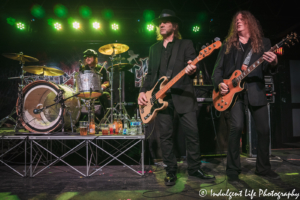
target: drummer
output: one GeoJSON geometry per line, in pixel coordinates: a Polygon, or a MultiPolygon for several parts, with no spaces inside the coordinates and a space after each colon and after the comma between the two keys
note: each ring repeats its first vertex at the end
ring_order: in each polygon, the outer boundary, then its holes
{"type": "Polygon", "coordinates": [[[87,49],[87,50],[83,52],[84,62],[84,66],[80,68],[80,71],[88,70],[92,70],[94,72],[98,74],[100,74],[102,82],[101,88],[102,86],[103,91],[107,88],[109,87],[109,82],[107,76],[107,72],[104,66],[98,65],[98,56],[97,52],[92,49],[87,49]]]}

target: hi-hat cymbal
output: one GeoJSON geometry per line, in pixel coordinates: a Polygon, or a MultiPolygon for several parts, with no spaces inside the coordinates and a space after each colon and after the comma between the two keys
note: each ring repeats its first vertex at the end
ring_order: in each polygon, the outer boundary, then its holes
{"type": "Polygon", "coordinates": [[[114,51],[116,56],[117,53],[118,54],[126,52],[129,48],[130,47],[124,44],[116,43],[111,43],[113,44],[108,44],[101,47],[100,47],[98,51],[102,54],[107,55],[112,55],[114,51]]]}
{"type": "MultiPolygon", "coordinates": [[[[121,71],[126,71],[132,68],[133,66],[132,64],[126,63],[121,63],[117,64],[114,64],[113,66],[114,70],[121,71]]],[[[111,71],[112,66],[111,66],[106,69],[109,71],[111,71]]]]}
{"type": "Polygon", "coordinates": [[[64,74],[64,72],[60,69],[52,67],[42,66],[24,66],[23,69],[27,72],[32,73],[37,75],[50,76],[60,76],[64,74]]]}
{"type": "Polygon", "coordinates": [[[36,58],[30,56],[24,55],[22,54],[24,53],[3,53],[5,54],[1,54],[4,56],[10,59],[11,59],[24,62],[37,62],[40,61],[36,58]]]}

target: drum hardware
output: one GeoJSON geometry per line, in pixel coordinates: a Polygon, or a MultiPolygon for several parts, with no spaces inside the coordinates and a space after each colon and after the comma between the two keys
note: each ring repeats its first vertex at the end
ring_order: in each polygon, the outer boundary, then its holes
{"type": "Polygon", "coordinates": [[[78,96],[79,97],[86,99],[90,99],[97,98],[102,95],[101,80],[101,79],[100,75],[95,73],[91,70],[84,70],[84,73],[80,72],[78,74],[75,79],[76,81],[76,91],[80,93],[78,96]]]}
{"type": "MultiPolygon", "coordinates": [[[[74,90],[67,86],[63,85],[59,85],[49,82],[43,80],[39,80],[32,83],[26,86],[23,90],[24,95],[23,99],[23,108],[21,113],[22,117],[21,122],[24,128],[28,130],[32,133],[40,133],[51,132],[60,128],[64,132],[65,128],[69,127],[73,129],[74,123],[79,120],[80,112],[80,102],[78,98],[74,98],[79,94],[77,93],[74,94],[74,90]]],[[[20,99],[18,99],[17,104],[20,103],[20,99]]]]}
{"type": "Polygon", "coordinates": [[[7,79],[18,79],[27,78],[31,78],[33,76],[22,76],[22,75],[18,77],[10,77],[7,79]]]}
{"type": "Polygon", "coordinates": [[[122,80],[122,76],[121,71],[125,70],[130,69],[130,64],[126,63],[121,63],[121,56],[120,54],[120,58],[116,58],[116,55],[119,54],[126,52],[129,48],[127,45],[118,43],[114,43],[112,44],[108,44],[103,46],[99,48],[99,52],[105,55],[110,55],[111,64],[115,62],[113,61],[119,61],[120,63],[112,66],[108,68],[108,71],[110,71],[110,87],[111,85],[110,91],[111,95],[110,99],[111,103],[111,107],[106,109],[108,110],[102,120],[103,122],[105,119],[105,123],[109,122],[109,118],[111,123],[113,122],[113,112],[119,113],[121,112],[123,116],[127,115],[129,117],[127,112],[124,106],[125,105],[121,103],[121,90],[122,90],[121,86],[122,80]],[[120,77],[120,81],[118,90],[119,90],[120,103],[118,103],[114,108],[113,103],[113,77],[114,69],[120,70],[119,71],[120,77]],[[119,112],[118,112],[117,107],[119,107],[119,112]]]}
{"type": "Polygon", "coordinates": [[[64,73],[61,69],[52,67],[42,66],[24,66],[24,70],[27,72],[38,75],[43,76],[59,76],[64,75],[64,73]]]}
{"type": "Polygon", "coordinates": [[[14,131],[17,132],[18,132],[18,127],[21,120],[21,112],[23,108],[23,103],[22,103],[24,83],[24,76],[25,72],[24,67],[25,62],[36,62],[40,61],[36,58],[22,54],[24,53],[22,52],[18,53],[6,53],[2,54],[3,56],[13,60],[16,60],[20,63],[22,71],[22,75],[20,76],[21,82],[18,87],[18,98],[22,99],[21,100],[8,116],[2,119],[1,121],[0,128],[4,123],[6,121],[12,118],[11,116],[18,111],[17,114],[17,118],[15,121],[16,124],[15,125],[14,131]]]}
{"type": "Polygon", "coordinates": [[[100,47],[98,50],[101,54],[107,55],[114,56],[118,54],[124,53],[124,52],[128,51],[129,48],[130,47],[124,44],[116,43],[110,43],[112,44],[108,44],[100,47]]]}

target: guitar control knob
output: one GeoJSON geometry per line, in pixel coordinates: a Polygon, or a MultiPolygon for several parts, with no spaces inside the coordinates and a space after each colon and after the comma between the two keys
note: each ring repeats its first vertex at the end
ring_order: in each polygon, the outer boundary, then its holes
{"type": "Polygon", "coordinates": [[[225,102],[225,105],[227,105],[227,102],[225,102]]]}
{"type": "Polygon", "coordinates": [[[222,104],[224,101],[225,100],[221,100],[222,104]]]}
{"type": "Polygon", "coordinates": [[[220,107],[223,108],[223,106],[220,107]]]}
{"type": "Polygon", "coordinates": [[[218,106],[220,106],[220,103],[218,103],[218,106]]]}

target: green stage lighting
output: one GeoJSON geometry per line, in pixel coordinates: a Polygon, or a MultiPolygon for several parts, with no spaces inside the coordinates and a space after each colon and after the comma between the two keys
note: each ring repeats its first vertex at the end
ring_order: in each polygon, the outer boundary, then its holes
{"type": "Polygon", "coordinates": [[[149,31],[153,31],[154,30],[154,26],[151,24],[147,25],[148,32],[149,31]]]}
{"type": "Polygon", "coordinates": [[[194,26],[193,28],[193,32],[199,32],[200,28],[199,26],[194,26]]]}
{"type": "Polygon", "coordinates": [[[119,28],[118,25],[119,24],[114,24],[116,23],[112,24],[112,28],[113,30],[117,30],[119,28]]]}
{"type": "Polygon", "coordinates": [[[61,24],[57,23],[55,23],[54,26],[55,29],[59,30],[63,29],[62,28],[61,24]]]}
{"type": "Polygon", "coordinates": [[[105,19],[111,19],[114,15],[113,11],[109,9],[106,9],[102,11],[102,14],[105,19]]]}
{"type": "Polygon", "coordinates": [[[100,29],[100,23],[96,22],[95,23],[94,21],[93,26],[95,29],[100,29]]]}
{"type": "Polygon", "coordinates": [[[58,4],[54,6],[54,12],[57,16],[61,18],[65,18],[66,17],[68,13],[68,9],[64,6],[62,4],[58,4]]]}
{"type": "Polygon", "coordinates": [[[80,24],[78,22],[74,22],[73,24],[73,28],[78,29],[80,28],[80,24]]]}
{"type": "Polygon", "coordinates": [[[151,22],[155,17],[155,12],[151,10],[146,10],[143,12],[143,16],[146,22],[151,22]]]}
{"type": "Polygon", "coordinates": [[[31,13],[34,17],[39,18],[43,18],[45,15],[45,10],[42,8],[43,7],[37,4],[35,4],[31,9],[31,13]]]}
{"type": "Polygon", "coordinates": [[[21,30],[25,29],[25,25],[22,23],[17,23],[17,28],[21,30]]]}
{"type": "Polygon", "coordinates": [[[10,17],[8,18],[7,19],[7,23],[11,25],[15,25],[16,20],[14,18],[10,17]]]}
{"type": "Polygon", "coordinates": [[[84,18],[90,18],[92,14],[92,13],[91,9],[87,6],[81,6],[79,9],[80,15],[84,18]]]}

